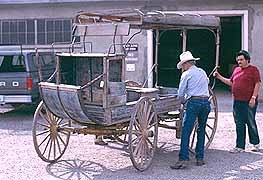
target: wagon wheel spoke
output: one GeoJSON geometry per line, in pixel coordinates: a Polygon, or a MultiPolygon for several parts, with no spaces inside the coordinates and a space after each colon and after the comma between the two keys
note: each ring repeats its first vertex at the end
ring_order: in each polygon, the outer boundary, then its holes
{"type": "Polygon", "coordinates": [[[37,124],[44,127],[49,128],[51,127],[47,125],[39,122],[37,124]]]}
{"type": "Polygon", "coordinates": [[[53,140],[51,137],[51,140],[48,153],[48,159],[50,159],[51,152],[52,148],[53,140]]]}
{"type": "Polygon", "coordinates": [[[130,157],[133,164],[135,168],[141,171],[147,169],[150,165],[152,161],[154,152],[157,144],[158,128],[158,123],[154,104],[149,98],[145,97],[139,100],[136,105],[133,113],[129,128],[129,143],[130,157]],[[139,135],[133,132],[135,131],[140,133],[139,137],[136,135],[139,135]]]}
{"type": "MultiPolygon", "coordinates": [[[[57,124],[62,126],[61,123],[63,120],[62,118],[59,119],[58,117],[56,118],[57,124]]],[[[69,123],[65,123],[63,124],[67,124],[69,123]]]]}
{"type": "Polygon", "coordinates": [[[134,126],[136,130],[143,132],[141,131],[143,131],[141,126],[137,120],[135,120],[135,122],[134,126]],[[139,129],[137,129],[137,128],[138,128],[139,129]]]}
{"type": "MultiPolygon", "coordinates": [[[[147,110],[146,115],[146,119],[151,119],[153,118],[149,118],[150,112],[151,114],[152,106],[151,104],[150,104],[147,110]]],[[[152,114],[154,114],[153,112],[152,114]]]]}
{"type": "Polygon", "coordinates": [[[154,122],[153,124],[149,125],[148,130],[157,125],[158,125],[158,122],[154,122]]]}
{"type": "Polygon", "coordinates": [[[54,159],[56,158],[56,136],[53,140],[54,146],[53,147],[54,159]]]}
{"type": "Polygon", "coordinates": [[[69,125],[69,123],[65,123],[61,124],[58,123],[59,126],[60,124],[60,127],[64,127],[69,125]]]}
{"type": "Polygon", "coordinates": [[[138,140],[138,142],[134,149],[133,153],[135,156],[136,158],[137,156],[139,151],[140,151],[142,145],[141,141],[142,143],[142,139],[138,140]]]}
{"type": "Polygon", "coordinates": [[[71,126],[71,124],[70,120],[58,117],[51,112],[46,107],[43,102],[44,101],[41,101],[36,110],[34,116],[32,133],[33,135],[33,140],[35,149],[39,157],[43,160],[47,162],[54,162],[58,160],[64,153],[68,145],[70,134],[70,132],[68,132],[61,130],[62,127],[71,126]]]}
{"type": "Polygon", "coordinates": [[[63,144],[65,146],[68,144],[65,142],[64,141],[58,133],[58,136],[57,136],[63,144]]]}
{"type": "Polygon", "coordinates": [[[147,126],[149,126],[152,121],[153,117],[154,119],[155,113],[153,112],[149,112],[151,113],[147,114],[147,119],[146,117],[147,121],[147,126]]]}
{"type": "Polygon", "coordinates": [[[70,134],[70,133],[64,130],[60,130],[59,132],[67,136],[70,134]]]}
{"type": "Polygon", "coordinates": [[[145,140],[145,159],[148,160],[151,158],[153,158],[152,148],[148,146],[148,144],[145,140]]]}
{"type": "Polygon", "coordinates": [[[133,145],[134,144],[138,144],[138,143],[142,138],[143,137],[139,136],[138,137],[132,140],[133,145]]]}
{"type": "Polygon", "coordinates": [[[143,166],[145,161],[144,162],[144,158],[145,148],[144,141],[141,142],[140,154],[139,152],[140,165],[143,166]]]}
{"type": "Polygon", "coordinates": [[[50,124],[52,124],[49,120],[47,116],[47,115],[40,111],[39,112],[40,117],[41,117],[48,122],[48,124],[52,125],[50,124]]]}
{"type": "Polygon", "coordinates": [[[197,124],[196,124],[193,131],[193,137],[191,143],[190,148],[193,148],[195,140],[195,139],[197,132],[197,124]]]}
{"type": "Polygon", "coordinates": [[[49,133],[38,146],[39,147],[45,142],[50,135],[49,133]]]}
{"type": "Polygon", "coordinates": [[[44,131],[43,131],[35,135],[38,136],[51,132],[48,130],[44,131]]]}
{"type": "MultiPolygon", "coordinates": [[[[61,150],[60,144],[58,140],[59,135],[54,139],[56,140],[59,152],[61,154],[62,151],[61,150]]],[[[64,143],[64,145],[65,145],[65,144],[64,143]]]]}
{"type": "Polygon", "coordinates": [[[209,141],[210,139],[210,137],[208,133],[206,132],[205,131],[205,136],[206,136],[209,141]]]}
{"type": "Polygon", "coordinates": [[[140,131],[133,131],[133,134],[137,136],[137,137],[142,135],[142,132],[140,131]]]}
{"type": "Polygon", "coordinates": [[[154,144],[153,146],[152,142],[148,141],[148,137],[146,140],[146,157],[150,157],[151,159],[152,155],[151,151],[152,153],[152,149],[154,149],[154,144]],[[151,149],[148,145],[148,144],[149,142],[151,147],[151,149]],[[148,142],[148,143],[147,143],[147,142],[148,142]]]}
{"type": "Polygon", "coordinates": [[[43,153],[44,155],[46,151],[51,140],[51,137],[49,137],[48,141],[44,149],[43,153]]]}
{"type": "Polygon", "coordinates": [[[150,145],[153,149],[154,148],[154,144],[148,139],[150,138],[146,138],[146,140],[150,145]]]}
{"type": "Polygon", "coordinates": [[[213,130],[213,126],[212,128],[209,124],[205,125],[210,129],[213,130]]]}

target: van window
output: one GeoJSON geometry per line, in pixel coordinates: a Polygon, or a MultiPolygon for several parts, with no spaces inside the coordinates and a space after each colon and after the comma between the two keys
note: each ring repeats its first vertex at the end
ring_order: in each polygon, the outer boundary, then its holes
{"type": "Polygon", "coordinates": [[[26,71],[26,67],[23,55],[0,55],[0,72],[24,72],[26,71]]]}

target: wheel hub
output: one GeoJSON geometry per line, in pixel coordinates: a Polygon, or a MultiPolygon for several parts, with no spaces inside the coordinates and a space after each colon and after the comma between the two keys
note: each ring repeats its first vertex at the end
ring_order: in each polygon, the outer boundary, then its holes
{"type": "Polygon", "coordinates": [[[142,133],[143,138],[154,137],[154,132],[151,130],[144,130],[142,133]]]}
{"type": "Polygon", "coordinates": [[[50,133],[52,137],[53,137],[57,136],[58,126],[56,125],[52,125],[50,128],[50,133]]]}

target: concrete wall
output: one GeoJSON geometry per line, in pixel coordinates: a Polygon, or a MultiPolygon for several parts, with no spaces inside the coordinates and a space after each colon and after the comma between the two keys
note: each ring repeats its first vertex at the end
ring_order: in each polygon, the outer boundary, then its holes
{"type": "MultiPolygon", "coordinates": [[[[251,57],[252,55],[251,63],[257,66],[260,70],[261,74],[261,78],[263,78],[263,35],[263,4],[256,4],[258,5],[253,5],[250,7],[254,10],[252,11],[251,9],[251,13],[250,13],[253,18],[251,18],[251,35],[250,33],[251,39],[251,43],[250,47],[251,57]]],[[[261,99],[263,99],[263,86],[260,91],[261,95],[261,99]]]]}

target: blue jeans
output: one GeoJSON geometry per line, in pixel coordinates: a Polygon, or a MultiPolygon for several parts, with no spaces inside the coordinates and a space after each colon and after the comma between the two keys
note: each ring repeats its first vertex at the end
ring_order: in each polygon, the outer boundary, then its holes
{"type": "Polygon", "coordinates": [[[179,156],[179,160],[189,160],[189,142],[190,136],[194,126],[194,124],[197,118],[198,118],[197,140],[196,149],[195,148],[196,155],[196,159],[203,160],[204,156],[205,131],[206,124],[208,116],[211,110],[210,103],[208,100],[204,99],[189,99],[186,105],[186,110],[182,124],[182,129],[181,142],[179,156]]]}
{"type": "Polygon", "coordinates": [[[258,103],[257,101],[255,105],[253,108],[249,107],[249,102],[243,101],[234,100],[233,105],[233,114],[236,126],[236,147],[240,148],[245,149],[246,133],[246,124],[248,128],[249,142],[254,145],[259,144],[259,138],[257,126],[255,119],[256,111],[258,103]]]}

